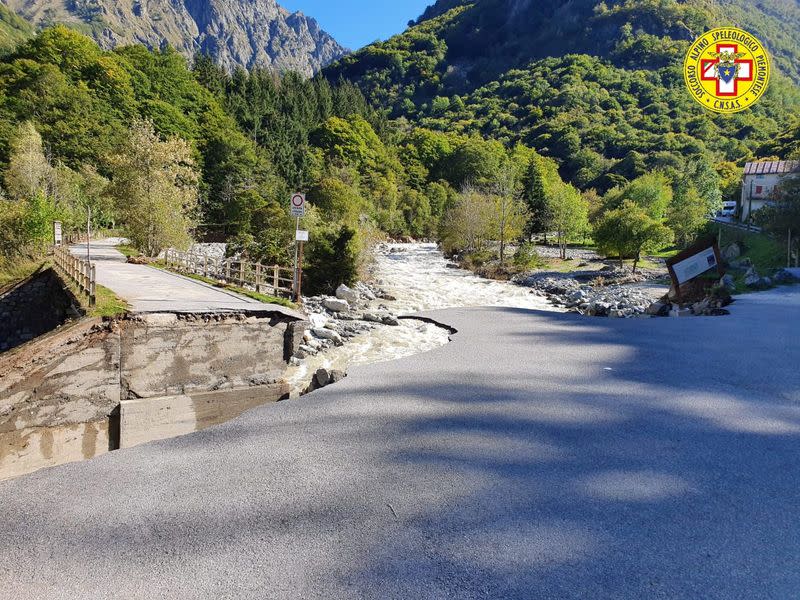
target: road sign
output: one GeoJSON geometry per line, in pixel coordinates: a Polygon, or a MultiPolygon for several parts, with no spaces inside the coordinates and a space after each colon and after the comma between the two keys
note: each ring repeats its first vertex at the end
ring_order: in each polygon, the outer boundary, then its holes
{"type": "Polygon", "coordinates": [[[61,221],[54,221],[54,244],[58,246],[62,245],[63,240],[62,229],[62,225],[61,221]]]}
{"type": "Polygon", "coordinates": [[[302,193],[296,193],[292,195],[290,203],[291,212],[292,216],[297,217],[301,217],[305,216],[306,208],[306,195],[302,193]]]}
{"type": "Polygon", "coordinates": [[[309,231],[305,230],[297,230],[296,233],[296,241],[303,242],[308,242],[309,240],[309,231]]]}
{"type": "Polygon", "coordinates": [[[701,241],[667,261],[667,266],[673,282],[672,288],[679,301],[681,300],[681,288],[709,271],[716,270],[718,277],[722,277],[724,273],[720,251],[716,238],[711,237],[701,241]]]}

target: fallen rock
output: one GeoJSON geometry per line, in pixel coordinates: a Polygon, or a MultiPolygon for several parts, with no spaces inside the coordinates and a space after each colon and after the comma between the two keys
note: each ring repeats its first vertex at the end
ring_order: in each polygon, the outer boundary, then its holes
{"type": "Polygon", "coordinates": [[[357,303],[359,299],[358,293],[354,290],[343,284],[341,284],[336,291],[336,298],[347,302],[351,305],[357,303]]]}
{"type": "Polygon", "coordinates": [[[729,263],[730,268],[737,270],[746,271],[753,267],[753,264],[750,258],[744,258],[742,259],[734,260],[729,263]]]}
{"type": "Polygon", "coordinates": [[[736,291],[736,286],[735,281],[732,275],[727,274],[721,278],[719,282],[719,285],[724,288],[731,292],[736,291]]]}
{"type": "Polygon", "coordinates": [[[671,306],[669,303],[661,302],[655,302],[646,309],[646,314],[649,315],[663,317],[668,316],[671,306]]]}
{"type": "Polygon", "coordinates": [[[777,284],[786,284],[795,283],[799,281],[792,273],[785,269],[778,269],[773,276],[772,280],[777,284]]]}
{"type": "Polygon", "coordinates": [[[349,311],[350,307],[349,303],[345,300],[337,298],[327,298],[322,302],[324,308],[334,313],[346,312],[349,311]]]}
{"type": "Polygon", "coordinates": [[[315,328],[311,331],[317,338],[332,341],[335,345],[339,346],[343,345],[343,340],[340,334],[330,329],[324,328],[315,328]]]}
{"type": "Polygon", "coordinates": [[[747,271],[745,275],[744,282],[748,287],[758,287],[760,282],[761,278],[757,271],[756,271],[754,267],[750,267],[747,271]]]}
{"type": "Polygon", "coordinates": [[[313,380],[313,384],[315,389],[320,389],[325,387],[330,384],[331,380],[331,375],[329,371],[324,368],[319,368],[315,373],[313,380]]]}
{"type": "Polygon", "coordinates": [[[339,382],[348,376],[345,371],[339,370],[332,370],[330,373],[330,384],[334,384],[339,382]]]}
{"type": "Polygon", "coordinates": [[[734,242],[725,248],[722,253],[724,259],[729,261],[734,260],[740,257],[742,253],[742,247],[738,242],[734,242]]]}

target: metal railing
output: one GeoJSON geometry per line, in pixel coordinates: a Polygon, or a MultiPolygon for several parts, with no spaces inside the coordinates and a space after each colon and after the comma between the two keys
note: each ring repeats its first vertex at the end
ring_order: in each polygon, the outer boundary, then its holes
{"type": "Polygon", "coordinates": [[[178,251],[170,249],[165,252],[165,262],[167,267],[181,272],[198,275],[262,293],[266,292],[277,297],[281,296],[294,297],[294,276],[293,269],[272,265],[264,265],[243,260],[229,259],[216,259],[205,255],[178,251]]]}
{"type": "Polygon", "coordinates": [[[95,265],[85,259],[72,255],[67,246],[54,246],[54,263],[59,272],[77,285],[79,291],[87,295],[90,306],[94,306],[96,302],[96,269],[95,265]]]}

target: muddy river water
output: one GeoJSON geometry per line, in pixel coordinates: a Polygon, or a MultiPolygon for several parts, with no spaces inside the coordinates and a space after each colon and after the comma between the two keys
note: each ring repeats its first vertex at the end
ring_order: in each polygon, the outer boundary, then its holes
{"type": "MultiPolygon", "coordinates": [[[[419,312],[458,307],[496,306],[550,310],[557,310],[543,297],[530,293],[529,289],[511,283],[482,279],[465,270],[452,268],[435,244],[384,244],[376,248],[371,273],[373,281],[397,299],[393,301],[379,301],[397,315],[412,315],[419,312]]],[[[301,365],[290,368],[288,378],[295,387],[302,386],[318,368],[346,370],[348,366],[382,362],[427,351],[447,343],[449,339],[449,331],[438,326],[413,319],[403,319],[398,327],[377,326],[371,331],[358,336],[344,345],[327,351],[323,354],[305,359],[301,365]]]]}

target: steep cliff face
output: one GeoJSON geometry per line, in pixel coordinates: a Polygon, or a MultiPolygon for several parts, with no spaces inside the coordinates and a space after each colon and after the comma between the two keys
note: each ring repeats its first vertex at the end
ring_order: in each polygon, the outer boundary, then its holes
{"type": "Polygon", "coordinates": [[[0,0],[4,4],[37,27],[58,23],[67,24],[93,36],[104,49],[138,42],[155,49],[167,43],[189,56],[200,50],[211,54],[224,67],[231,70],[236,67],[270,67],[280,71],[293,70],[309,76],[348,52],[321,28],[316,21],[300,13],[290,13],[278,5],[276,0],[0,0]]]}

